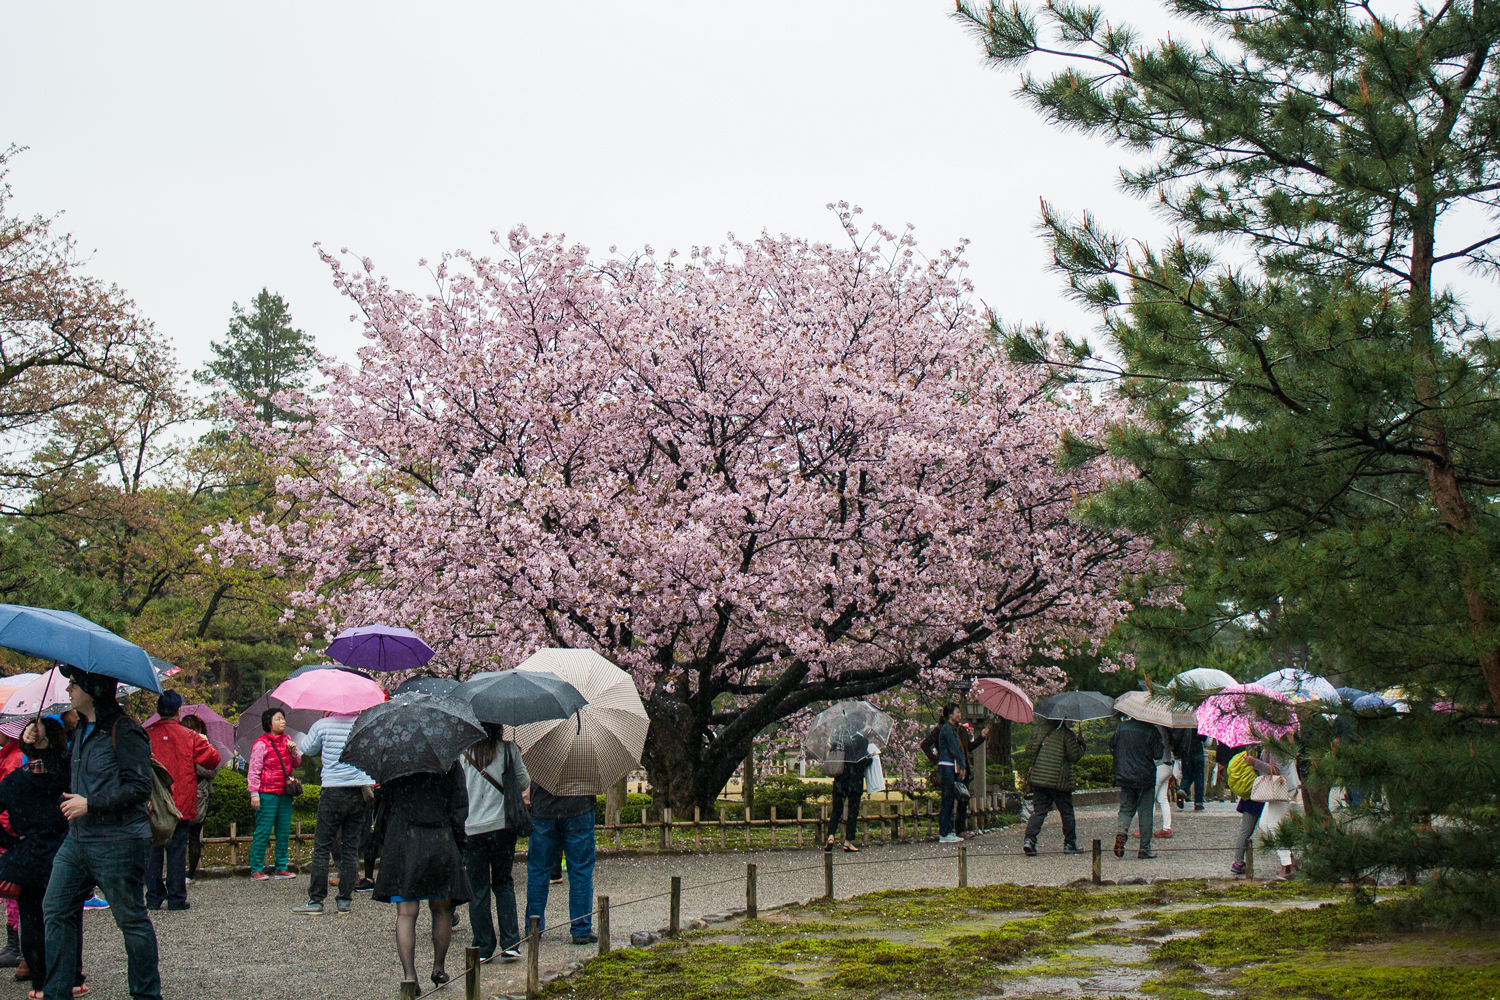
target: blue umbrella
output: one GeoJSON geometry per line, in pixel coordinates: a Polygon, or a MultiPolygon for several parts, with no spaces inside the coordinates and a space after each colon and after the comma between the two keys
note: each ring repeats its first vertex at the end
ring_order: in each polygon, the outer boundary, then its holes
{"type": "Polygon", "coordinates": [[[91,621],[71,612],[14,605],[0,605],[0,645],[25,655],[72,666],[88,672],[110,676],[121,682],[158,693],[162,691],[160,680],[144,650],[91,621]]]}
{"type": "Polygon", "coordinates": [[[1357,710],[1372,710],[1386,707],[1388,703],[1379,695],[1371,693],[1362,696],[1354,701],[1352,706],[1357,710]]]}
{"type": "Polygon", "coordinates": [[[1341,700],[1352,706],[1361,698],[1372,693],[1363,690],[1345,686],[1336,688],[1336,690],[1341,700]]]}
{"type": "Polygon", "coordinates": [[[383,625],[371,625],[346,629],[337,635],[325,652],[333,660],[356,669],[385,672],[420,668],[436,654],[417,634],[406,629],[383,625]]]}

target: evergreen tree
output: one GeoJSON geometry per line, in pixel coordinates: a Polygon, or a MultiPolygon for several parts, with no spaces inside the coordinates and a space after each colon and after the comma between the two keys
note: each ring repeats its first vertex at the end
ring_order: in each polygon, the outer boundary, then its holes
{"type": "Polygon", "coordinates": [[[313,337],[293,327],[289,309],[282,297],[263,288],[254,300],[249,314],[235,302],[225,343],[211,341],[210,346],[215,356],[203,371],[195,372],[193,376],[201,381],[222,380],[238,395],[259,409],[264,422],[289,419],[290,415],[271,401],[275,393],[307,388],[309,374],[315,363],[313,337]]]}

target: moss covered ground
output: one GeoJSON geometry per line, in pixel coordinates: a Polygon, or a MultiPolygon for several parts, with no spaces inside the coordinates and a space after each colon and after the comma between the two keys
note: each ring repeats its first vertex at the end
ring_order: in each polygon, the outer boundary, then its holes
{"type": "Polygon", "coordinates": [[[1500,942],[1493,930],[1443,931],[1406,926],[1411,910],[1394,894],[1373,905],[1354,901],[1341,889],[1295,882],[1268,885],[1210,880],[1188,880],[1138,887],[1041,887],[1002,885],[946,890],[894,890],[831,903],[817,901],[770,911],[757,920],[733,920],[643,949],[623,949],[589,963],[580,974],[550,983],[544,996],[582,1000],[751,1000],[778,998],[973,1000],[982,997],[1138,997],[1144,1000],[1201,1000],[1212,997],[1276,1000],[1409,1000],[1500,997],[1500,942]]]}

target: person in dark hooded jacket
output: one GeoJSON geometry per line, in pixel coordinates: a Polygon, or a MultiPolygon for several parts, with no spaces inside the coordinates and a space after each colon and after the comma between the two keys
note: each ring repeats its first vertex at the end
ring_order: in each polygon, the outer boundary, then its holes
{"type": "Polygon", "coordinates": [[[133,1000],[159,1000],[161,994],[156,935],[144,902],[145,873],[151,851],[151,830],[147,806],[153,787],[151,743],[141,726],[124,714],[116,699],[116,679],[66,667],[72,704],[81,717],[72,747],[71,792],[63,795],[61,810],[69,822],[68,833],[56,855],[43,903],[46,938],[46,1000],[70,1000],[77,970],[79,910],[96,884],[109,902],[109,911],[123,935],[127,962],[129,992],[133,1000]]]}
{"type": "Polygon", "coordinates": [[[1137,817],[1141,837],[1138,858],[1153,858],[1157,856],[1150,850],[1154,819],[1154,795],[1156,787],[1157,761],[1163,756],[1165,745],[1158,727],[1121,715],[1121,719],[1108,744],[1114,757],[1114,780],[1120,791],[1117,834],[1114,845],[1114,856],[1123,857],[1132,818],[1137,817]]]}

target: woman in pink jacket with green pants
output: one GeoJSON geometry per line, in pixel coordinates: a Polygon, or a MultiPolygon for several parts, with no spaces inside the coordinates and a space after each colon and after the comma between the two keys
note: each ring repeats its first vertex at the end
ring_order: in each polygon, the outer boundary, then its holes
{"type": "Polygon", "coordinates": [[[289,843],[294,797],[286,793],[288,777],[300,760],[297,748],[285,734],[286,720],[281,710],[272,708],[262,713],[263,734],[253,745],[247,777],[252,806],[256,811],[256,821],[250,856],[251,880],[264,881],[273,877],[290,879],[296,877],[289,869],[289,843]],[[275,836],[275,857],[274,876],[263,869],[266,850],[273,831],[275,836]]]}

